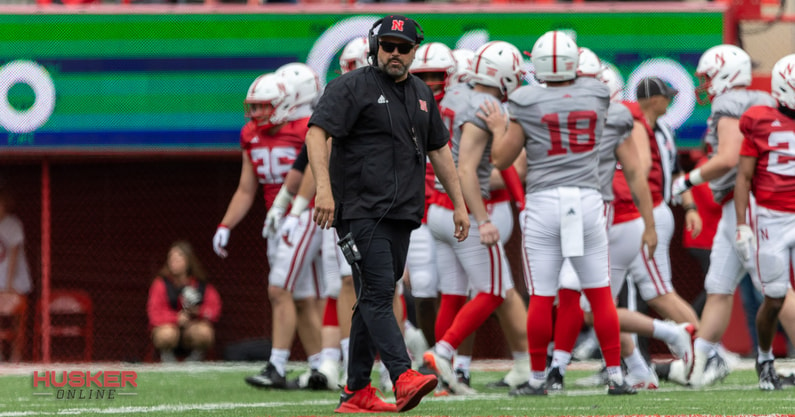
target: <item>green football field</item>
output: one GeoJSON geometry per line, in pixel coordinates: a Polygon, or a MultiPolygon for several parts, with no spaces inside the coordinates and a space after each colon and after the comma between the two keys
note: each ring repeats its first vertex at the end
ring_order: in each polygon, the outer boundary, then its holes
{"type": "MultiPolygon", "coordinates": [[[[332,415],[338,400],[338,393],[330,392],[256,390],[243,383],[244,376],[259,372],[257,364],[217,364],[171,366],[114,364],[0,365],[0,417],[65,415],[176,416],[311,416],[332,415]],[[40,374],[51,370],[56,371],[60,382],[61,372],[82,371],[135,371],[137,387],[116,388],[113,399],[103,398],[68,398],[69,392],[52,387],[33,386],[33,372],[40,374]]],[[[566,392],[545,397],[510,397],[506,391],[486,388],[486,383],[500,378],[505,372],[505,363],[495,366],[473,363],[472,385],[480,393],[469,397],[428,397],[415,409],[402,416],[500,416],[627,415],[752,415],[795,414],[795,388],[774,392],[761,392],[756,385],[756,377],[750,361],[744,361],[726,380],[715,386],[698,391],[662,381],[659,390],[642,392],[634,396],[608,397],[605,388],[584,388],[575,386],[575,380],[592,374],[598,363],[577,364],[566,375],[566,392]]],[[[795,363],[778,361],[779,369],[792,368],[795,363]]],[[[83,397],[95,397],[96,393],[84,388],[83,397]]],[[[72,395],[81,397],[78,388],[72,395]]],[[[395,401],[390,393],[386,398],[395,401]]],[[[374,372],[375,384],[379,380],[374,372]]]]}

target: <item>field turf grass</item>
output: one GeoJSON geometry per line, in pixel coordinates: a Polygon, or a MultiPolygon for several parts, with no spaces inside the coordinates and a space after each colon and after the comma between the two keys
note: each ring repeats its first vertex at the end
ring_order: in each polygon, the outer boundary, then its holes
{"type": "MultiPolygon", "coordinates": [[[[134,416],[146,415],[171,416],[312,416],[332,415],[338,401],[338,392],[260,390],[249,387],[243,382],[243,377],[259,372],[258,364],[204,364],[200,366],[175,366],[112,364],[9,365],[0,363],[0,417],[69,415],[134,416]],[[137,388],[118,388],[113,399],[58,399],[58,388],[33,387],[33,371],[40,373],[49,370],[89,370],[93,371],[130,370],[137,372],[137,388]]],[[[545,397],[509,397],[507,390],[490,389],[485,386],[488,382],[498,379],[505,373],[505,363],[495,368],[479,366],[472,376],[472,385],[480,393],[471,397],[426,397],[418,407],[402,416],[494,416],[673,415],[795,415],[795,387],[776,392],[763,392],[758,389],[752,362],[745,361],[723,383],[701,390],[694,390],[663,381],[659,390],[641,392],[635,396],[606,396],[606,388],[582,388],[574,385],[576,379],[592,374],[598,363],[577,366],[566,374],[566,392],[545,397]]],[[[794,367],[792,362],[776,361],[779,369],[794,367]]],[[[395,401],[390,392],[386,397],[388,401],[395,401]]],[[[374,386],[379,381],[374,371],[374,386]]]]}

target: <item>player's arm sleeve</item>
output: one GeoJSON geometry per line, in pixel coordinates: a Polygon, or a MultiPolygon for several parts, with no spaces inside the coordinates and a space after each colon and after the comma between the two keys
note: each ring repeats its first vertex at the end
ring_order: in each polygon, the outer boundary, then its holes
{"type": "Polygon", "coordinates": [[[155,327],[168,324],[177,324],[177,311],[172,310],[168,303],[168,299],[165,286],[163,279],[157,278],[152,284],[150,288],[147,304],[147,312],[150,326],[155,327]]]}
{"type": "Polygon", "coordinates": [[[292,170],[293,169],[304,173],[308,164],[308,153],[307,148],[305,143],[304,143],[292,166],[292,170]]]}
{"type": "Polygon", "coordinates": [[[221,313],[222,303],[220,296],[216,289],[211,284],[206,284],[204,298],[199,313],[200,317],[214,323],[218,321],[221,313]]]}
{"type": "MultiPolygon", "coordinates": [[[[329,136],[340,138],[348,136],[356,121],[363,105],[361,98],[357,96],[355,89],[361,84],[360,88],[365,89],[364,83],[355,83],[350,77],[338,77],[328,84],[309,121],[308,126],[316,125],[326,131],[329,136]]],[[[358,91],[359,96],[364,92],[358,91]]]]}

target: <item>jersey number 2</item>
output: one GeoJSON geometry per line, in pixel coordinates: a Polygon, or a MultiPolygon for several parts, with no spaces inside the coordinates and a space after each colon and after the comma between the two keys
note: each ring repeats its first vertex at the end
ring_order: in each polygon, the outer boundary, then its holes
{"type": "Polygon", "coordinates": [[[595,111],[573,111],[568,114],[566,126],[568,133],[568,151],[564,144],[562,138],[561,126],[558,113],[553,113],[547,114],[542,117],[541,121],[547,125],[550,133],[551,148],[548,151],[548,156],[567,154],[569,149],[572,153],[578,153],[590,151],[594,148],[596,135],[597,115],[595,111]],[[587,126],[579,126],[581,121],[585,121],[587,126]]]}

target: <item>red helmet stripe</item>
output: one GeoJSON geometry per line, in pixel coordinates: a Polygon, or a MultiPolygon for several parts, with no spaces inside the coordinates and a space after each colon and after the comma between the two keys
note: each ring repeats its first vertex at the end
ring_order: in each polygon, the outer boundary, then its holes
{"type": "Polygon", "coordinates": [[[489,47],[493,46],[495,42],[493,41],[488,43],[486,47],[483,48],[483,49],[477,57],[477,61],[473,71],[476,75],[478,73],[479,65],[483,54],[489,47]]]}
{"type": "Polygon", "coordinates": [[[553,73],[557,73],[557,41],[557,31],[553,31],[553,36],[552,57],[552,69],[553,73]]]}

